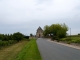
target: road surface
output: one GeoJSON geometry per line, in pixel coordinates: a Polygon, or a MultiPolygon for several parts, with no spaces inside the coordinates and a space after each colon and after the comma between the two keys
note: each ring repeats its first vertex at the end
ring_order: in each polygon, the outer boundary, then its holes
{"type": "Polygon", "coordinates": [[[37,44],[40,52],[43,59],[44,60],[80,60],[80,50],[78,49],[73,48],[66,46],[62,45],[52,42],[46,41],[49,39],[44,39],[40,38],[37,40],[37,44]]]}

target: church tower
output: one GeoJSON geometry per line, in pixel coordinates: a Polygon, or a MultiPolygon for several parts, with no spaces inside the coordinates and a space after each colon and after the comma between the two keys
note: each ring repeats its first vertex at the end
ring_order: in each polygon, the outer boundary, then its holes
{"type": "Polygon", "coordinates": [[[37,30],[36,35],[36,37],[40,38],[43,37],[43,31],[41,27],[40,26],[37,30]]]}

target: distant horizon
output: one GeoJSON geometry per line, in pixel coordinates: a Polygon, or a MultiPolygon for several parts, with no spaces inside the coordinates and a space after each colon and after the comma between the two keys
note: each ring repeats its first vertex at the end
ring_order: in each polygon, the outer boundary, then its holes
{"type": "MultiPolygon", "coordinates": [[[[26,34],[28,33],[25,34],[21,32],[19,33],[21,33],[28,36],[31,34],[36,35],[36,31],[35,33],[26,34]]],[[[0,33],[1,34],[12,34],[20,31],[16,31],[12,33],[0,33]]],[[[80,33],[73,34],[71,31],[71,35],[76,35],[80,34],[80,33]]],[[[67,31],[68,35],[70,35],[70,30],[67,31]]],[[[38,27],[36,30],[37,32],[38,27]]],[[[42,26],[41,28],[43,29],[42,26]]],[[[40,27],[40,26],[39,25],[39,27],[40,27]]]]}

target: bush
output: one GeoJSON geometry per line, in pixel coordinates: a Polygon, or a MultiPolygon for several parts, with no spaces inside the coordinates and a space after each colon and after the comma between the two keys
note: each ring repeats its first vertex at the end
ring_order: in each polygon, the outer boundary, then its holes
{"type": "Polygon", "coordinates": [[[9,40],[9,44],[13,44],[17,42],[18,41],[13,40],[9,40]]]}
{"type": "Polygon", "coordinates": [[[80,43],[80,40],[78,38],[77,40],[73,40],[70,42],[75,43],[80,43]]]}
{"type": "Polygon", "coordinates": [[[66,42],[69,44],[72,42],[70,41],[66,42]]]}
{"type": "Polygon", "coordinates": [[[70,44],[72,39],[68,37],[69,38],[65,38],[61,41],[64,41],[68,43],[69,44],[70,44]]]}
{"type": "Polygon", "coordinates": [[[54,36],[50,39],[59,41],[59,37],[55,36],[54,36]]]}
{"type": "Polygon", "coordinates": [[[15,33],[13,35],[14,40],[17,40],[18,42],[24,38],[23,34],[19,32],[15,33]]]}
{"type": "Polygon", "coordinates": [[[29,39],[29,36],[24,36],[24,38],[29,39]]]}
{"type": "Polygon", "coordinates": [[[62,38],[59,40],[63,41],[66,41],[66,38],[62,38]]]}
{"type": "Polygon", "coordinates": [[[70,38],[66,38],[66,41],[71,41],[73,39],[70,38]]]}
{"type": "Polygon", "coordinates": [[[80,43],[80,42],[79,38],[77,41],[76,39],[76,43],[80,43]]]}
{"type": "Polygon", "coordinates": [[[10,40],[8,41],[0,41],[0,49],[3,47],[11,45],[17,42],[14,40],[10,40]]]}

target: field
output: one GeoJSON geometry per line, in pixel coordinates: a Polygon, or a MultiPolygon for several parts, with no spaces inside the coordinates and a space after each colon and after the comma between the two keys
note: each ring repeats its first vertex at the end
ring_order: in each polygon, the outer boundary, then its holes
{"type": "Polygon", "coordinates": [[[28,41],[21,41],[11,46],[9,46],[0,50],[0,60],[42,60],[42,59],[39,52],[37,47],[36,40],[32,39],[34,40],[28,41]]]}
{"type": "Polygon", "coordinates": [[[69,36],[65,38],[60,39],[63,41],[65,41],[69,43],[80,43],[80,36],[76,35],[74,36],[69,36]]]}

